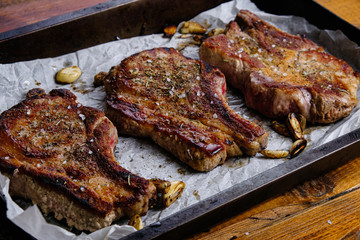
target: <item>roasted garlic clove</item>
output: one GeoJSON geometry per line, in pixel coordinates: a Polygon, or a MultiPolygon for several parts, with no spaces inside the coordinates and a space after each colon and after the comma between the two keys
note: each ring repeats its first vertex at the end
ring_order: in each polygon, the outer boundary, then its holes
{"type": "Polygon", "coordinates": [[[157,195],[157,199],[152,206],[153,207],[160,208],[164,208],[168,207],[180,197],[185,187],[185,183],[181,181],[177,181],[171,182],[164,180],[159,179],[157,178],[153,178],[155,179],[150,179],[150,182],[156,187],[157,195]]]}
{"type": "Polygon", "coordinates": [[[307,141],[304,139],[299,139],[295,141],[290,149],[290,158],[296,157],[298,155],[304,150],[307,144],[307,141]]]}
{"type": "Polygon", "coordinates": [[[180,197],[185,187],[185,183],[181,181],[174,181],[173,183],[172,181],[170,186],[164,194],[163,197],[163,204],[165,208],[168,207],[180,197]]]}
{"type": "Polygon", "coordinates": [[[56,81],[60,83],[66,84],[71,83],[75,81],[79,78],[82,73],[82,72],[78,66],[74,66],[70,67],[62,68],[56,75],[56,81]]]}
{"type": "Polygon", "coordinates": [[[164,33],[165,37],[171,38],[169,37],[171,37],[176,33],[177,27],[174,25],[170,25],[172,26],[168,26],[164,28],[164,33]]]}
{"type": "Polygon", "coordinates": [[[304,136],[301,125],[295,113],[290,113],[287,118],[286,123],[288,128],[295,140],[302,139],[304,138],[304,136]]]}
{"type": "Polygon", "coordinates": [[[101,72],[97,73],[94,77],[94,81],[93,83],[95,87],[96,85],[96,87],[104,85],[104,82],[108,74],[109,73],[104,72],[101,72]]]}
{"type": "Polygon", "coordinates": [[[129,220],[128,225],[132,226],[137,230],[139,230],[143,228],[143,223],[141,219],[140,215],[136,214],[138,215],[135,215],[129,220]]]}
{"type": "Polygon", "coordinates": [[[286,158],[289,154],[289,151],[283,150],[262,150],[260,153],[265,156],[269,158],[278,159],[282,158],[286,158]]]}
{"type": "Polygon", "coordinates": [[[180,33],[184,34],[193,33],[198,34],[202,34],[206,33],[207,29],[199,23],[197,22],[192,21],[188,21],[184,23],[180,30],[180,33]]]}
{"type": "Polygon", "coordinates": [[[272,121],[271,126],[274,130],[275,131],[280,134],[284,136],[291,136],[291,135],[288,128],[287,127],[284,123],[280,123],[276,121],[272,121]]]}
{"type": "Polygon", "coordinates": [[[210,31],[209,30],[208,36],[215,36],[221,34],[222,34],[226,31],[222,28],[219,27],[215,28],[210,31]]]}
{"type": "Polygon", "coordinates": [[[299,122],[303,131],[304,131],[304,130],[306,127],[306,120],[305,116],[301,115],[302,114],[298,114],[296,115],[299,122]]]}
{"type": "Polygon", "coordinates": [[[194,36],[193,34],[193,38],[194,42],[192,43],[200,45],[204,39],[204,35],[195,34],[194,36]]]}
{"type": "Polygon", "coordinates": [[[160,193],[165,194],[163,193],[168,192],[171,185],[171,182],[169,181],[163,180],[156,178],[152,178],[154,179],[150,179],[150,183],[151,181],[155,186],[158,193],[160,193]]]}

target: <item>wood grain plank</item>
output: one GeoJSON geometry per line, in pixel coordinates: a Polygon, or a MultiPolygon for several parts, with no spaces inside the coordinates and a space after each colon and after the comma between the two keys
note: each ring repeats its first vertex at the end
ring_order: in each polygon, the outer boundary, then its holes
{"type": "Polygon", "coordinates": [[[255,232],[245,236],[255,239],[263,238],[268,239],[270,238],[277,239],[342,239],[350,233],[359,229],[360,221],[360,190],[358,187],[355,191],[350,191],[329,200],[324,203],[312,207],[287,218],[284,218],[255,232]]]}
{"type": "Polygon", "coordinates": [[[341,18],[359,28],[360,28],[360,1],[358,0],[340,0],[342,1],[336,0],[316,0],[314,1],[318,3],[329,10],[337,15],[341,18]]]}
{"type": "Polygon", "coordinates": [[[342,237],[352,234],[358,234],[357,230],[360,226],[360,173],[360,158],[356,158],[348,163],[319,177],[305,182],[285,193],[267,200],[254,207],[212,227],[209,231],[197,234],[188,239],[225,239],[246,238],[251,236],[251,239],[264,239],[273,238],[274,234],[281,239],[285,239],[290,236],[301,236],[305,238],[325,238],[330,234],[337,234],[342,237]],[[327,221],[330,220],[331,224],[327,221]]]}
{"type": "Polygon", "coordinates": [[[108,0],[88,0],[84,1],[62,0],[54,0],[50,1],[44,0],[0,0],[0,33],[8,31],[44,20],[67,13],[71,12],[92,6],[106,1],[108,0]]]}

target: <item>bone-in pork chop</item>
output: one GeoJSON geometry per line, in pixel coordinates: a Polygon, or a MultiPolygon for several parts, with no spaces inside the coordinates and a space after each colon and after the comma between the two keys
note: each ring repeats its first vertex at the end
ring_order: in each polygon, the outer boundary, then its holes
{"type": "Polygon", "coordinates": [[[360,79],[358,74],[345,62],[327,53],[315,43],[301,36],[292,35],[282,31],[262,20],[252,13],[246,10],[241,10],[234,21],[230,22],[227,27],[226,33],[207,38],[200,47],[199,54],[201,59],[219,68],[225,75],[230,84],[239,89],[243,93],[247,106],[256,110],[268,117],[274,119],[283,118],[292,112],[302,114],[311,123],[327,123],[336,121],[349,115],[358,102],[356,95],[360,79]]]}
{"type": "Polygon", "coordinates": [[[118,128],[119,133],[139,137],[149,137],[162,147],[193,168],[200,171],[208,171],[225,161],[228,156],[240,156],[244,153],[252,156],[267,145],[267,132],[256,124],[237,115],[228,105],[226,101],[226,85],[224,75],[217,69],[212,67],[204,62],[187,58],[174,49],[159,48],[141,52],[124,59],[119,65],[112,67],[108,74],[99,74],[95,79],[103,78],[106,89],[106,100],[105,113],[118,128]]]}
{"type": "Polygon", "coordinates": [[[32,199],[45,213],[54,212],[57,219],[65,218],[69,226],[74,226],[78,229],[93,231],[109,225],[115,220],[123,216],[144,215],[149,207],[149,202],[156,197],[156,189],[152,182],[135,175],[121,167],[114,158],[113,151],[118,139],[116,128],[101,111],[90,107],[86,107],[77,102],[76,96],[67,90],[52,90],[48,95],[41,89],[34,89],[28,92],[26,99],[0,115],[0,171],[10,178],[10,194],[32,199]]]}

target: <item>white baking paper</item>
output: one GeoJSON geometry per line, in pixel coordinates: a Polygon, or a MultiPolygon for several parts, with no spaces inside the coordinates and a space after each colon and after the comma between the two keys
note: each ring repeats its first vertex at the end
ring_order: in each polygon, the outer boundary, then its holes
{"type": "MultiPolygon", "coordinates": [[[[55,88],[67,88],[73,91],[77,96],[79,101],[85,105],[95,107],[103,110],[105,94],[103,87],[93,88],[93,76],[100,71],[107,71],[113,66],[119,64],[122,59],[140,51],[157,47],[178,47],[190,39],[180,39],[178,33],[170,40],[159,34],[115,41],[93,47],[59,57],[0,65],[0,112],[8,109],[23,99],[27,91],[36,87],[41,87],[48,92],[55,88]],[[82,69],[83,73],[79,80],[70,85],[57,85],[53,78],[59,69],[76,64],[82,69]]],[[[145,226],[156,222],[189,206],[280,164],[286,160],[274,160],[263,158],[260,154],[254,157],[241,157],[230,159],[224,164],[207,173],[196,172],[180,162],[148,139],[140,139],[119,136],[115,154],[120,165],[136,174],[146,178],[159,178],[171,181],[180,180],[186,182],[186,188],[181,198],[168,208],[162,211],[151,210],[142,218],[145,226]]],[[[225,27],[226,23],[233,19],[240,9],[249,9],[265,20],[288,32],[296,34],[304,34],[316,42],[324,46],[326,50],[338,57],[346,60],[355,70],[360,70],[360,50],[358,46],[349,40],[339,31],[321,31],[301,18],[293,16],[276,16],[259,11],[254,4],[247,0],[239,0],[226,3],[197,16],[193,20],[211,25],[210,29],[217,27],[225,27]]],[[[29,207],[25,211],[14,202],[7,193],[8,187],[8,179],[0,174],[0,186],[8,207],[7,215],[12,221],[37,239],[117,239],[134,231],[132,227],[126,225],[127,220],[122,220],[109,227],[90,234],[83,233],[77,236],[61,227],[46,222],[36,206],[29,207]]],[[[349,117],[334,124],[319,126],[313,126],[306,130],[306,137],[309,142],[306,152],[313,148],[358,128],[360,123],[360,107],[356,107],[349,117]]],[[[291,139],[282,137],[271,130],[269,120],[263,118],[253,111],[247,109],[241,96],[238,91],[229,88],[228,95],[228,100],[231,107],[245,118],[256,121],[269,132],[269,142],[268,149],[289,149],[292,143],[291,139]]],[[[183,52],[186,56],[198,58],[197,47],[188,47],[183,52]]]]}

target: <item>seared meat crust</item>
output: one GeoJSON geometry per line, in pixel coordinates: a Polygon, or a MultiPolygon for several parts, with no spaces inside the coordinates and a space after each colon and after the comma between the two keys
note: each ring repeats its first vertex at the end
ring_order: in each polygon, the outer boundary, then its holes
{"type": "Polygon", "coordinates": [[[113,150],[117,142],[117,130],[103,112],[94,108],[82,106],[71,92],[63,89],[53,90],[47,95],[42,89],[33,89],[27,94],[28,98],[0,115],[0,171],[10,177],[10,194],[29,198],[45,212],[54,212],[57,219],[65,218],[70,226],[74,226],[78,229],[93,231],[109,225],[115,220],[123,216],[132,216],[136,214],[146,214],[150,201],[156,197],[156,190],[154,185],[147,180],[133,174],[118,165],[113,154],[113,150]]]}
{"type": "Polygon", "coordinates": [[[224,75],[217,69],[201,61],[186,58],[174,49],[158,48],[141,52],[124,59],[119,65],[112,68],[107,76],[97,75],[104,79],[107,95],[106,100],[105,113],[118,128],[119,133],[139,137],[150,137],[158,144],[195,169],[201,171],[208,171],[222,163],[230,156],[240,156],[244,152],[249,155],[254,155],[267,144],[267,133],[259,126],[237,115],[228,105],[226,101],[226,86],[224,75]]]}
{"type": "Polygon", "coordinates": [[[336,121],[349,115],[358,102],[356,94],[360,79],[358,74],[344,61],[338,59],[324,51],[322,47],[301,36],[292,35],[282,31],[262,20],[247,10],[243,10],[238,13],[236,19],[228,24],[226,33],[208,38],[202,44],[199,51],[200,59],[220,68],[231,85],[241,90],[245,98],[246,105],[273,119],[283,118],[292,112],[303,114],[310,123],[327,123],[336,121]]]}

